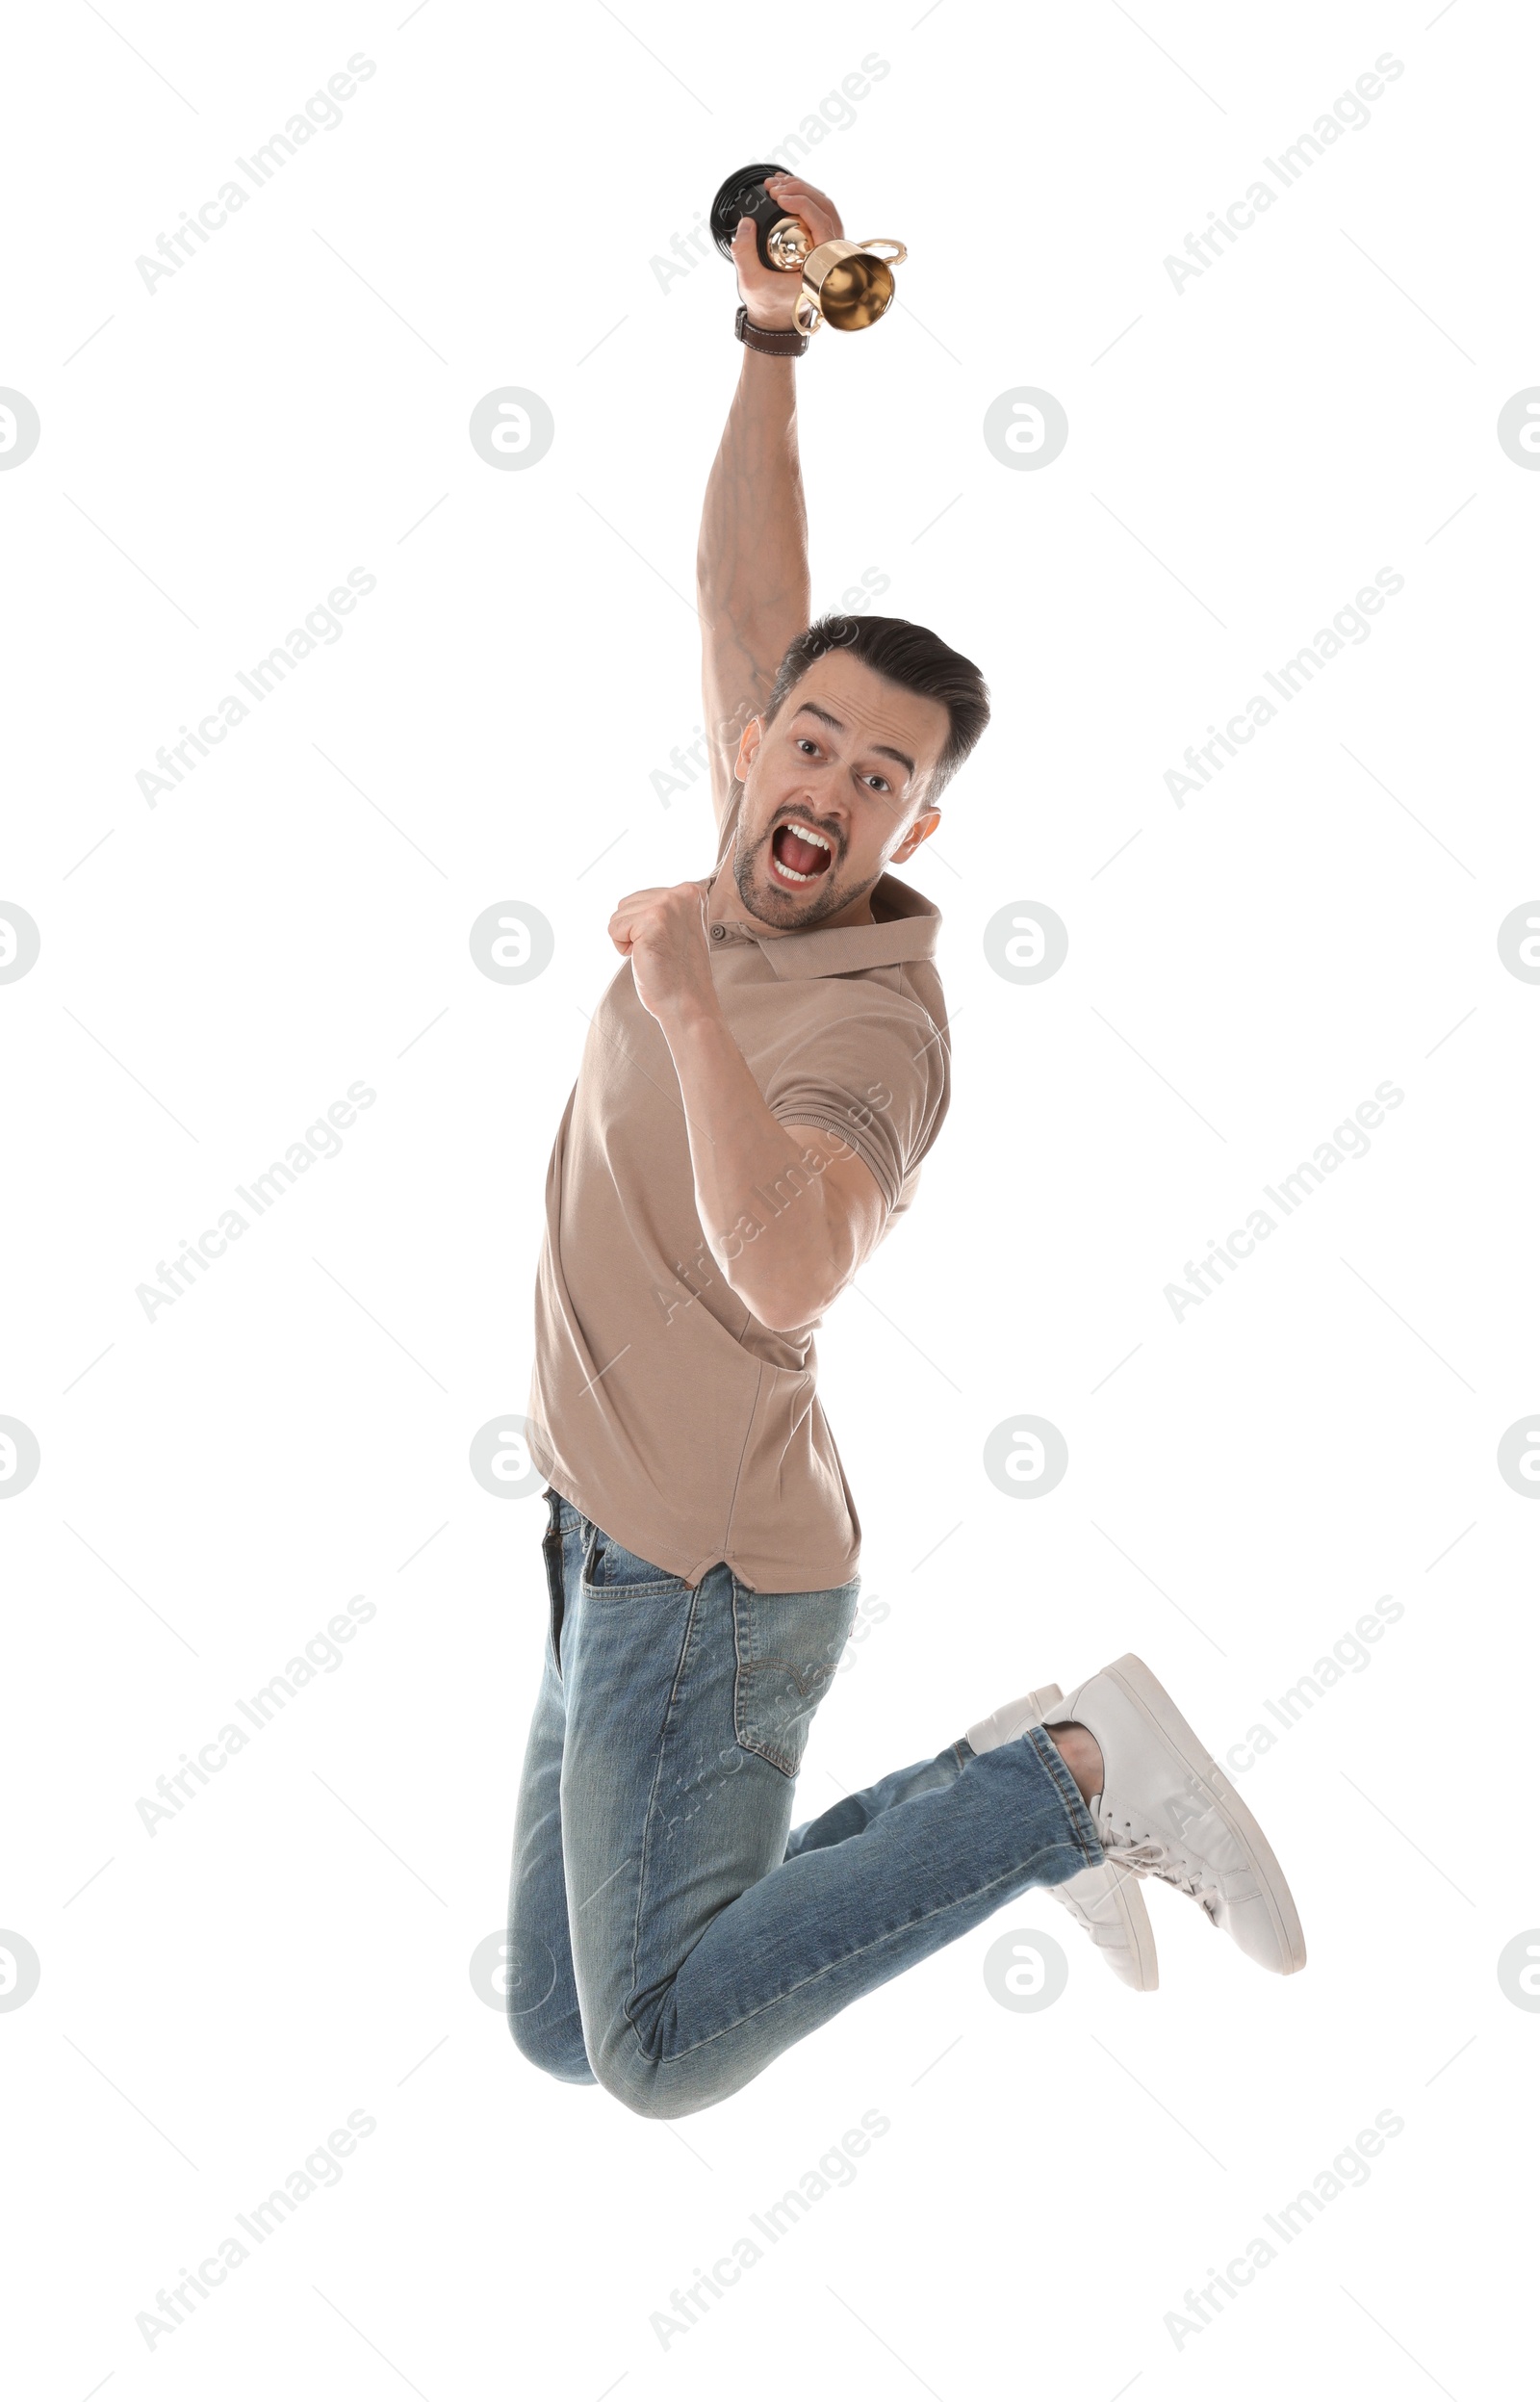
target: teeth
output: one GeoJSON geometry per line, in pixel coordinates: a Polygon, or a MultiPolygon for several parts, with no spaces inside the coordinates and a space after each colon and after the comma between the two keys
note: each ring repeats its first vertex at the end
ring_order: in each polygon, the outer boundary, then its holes
{"type": "MultiPolygon", "coordinates": [[[[821,848],[832,857],[832,844],[815,830],[797,821],[783,821],[787,829],[803,839],[821,848]]],[[[796,870],[772,852],[777,871],[790,881],[812,882],[819,871],[808,872],[796,870]]]]}

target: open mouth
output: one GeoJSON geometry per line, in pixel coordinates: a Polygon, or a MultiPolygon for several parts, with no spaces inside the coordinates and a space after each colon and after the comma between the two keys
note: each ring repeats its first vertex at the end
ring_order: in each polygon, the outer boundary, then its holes
{"type": "Polygon", "coordinates": [[[829,839],[802,821],[793,820],[783,823],[773,834],[770,848],[771,870],[776,879],[788,887],[805,887],[816,881],[832,865],[834,853],[829,839]]]}

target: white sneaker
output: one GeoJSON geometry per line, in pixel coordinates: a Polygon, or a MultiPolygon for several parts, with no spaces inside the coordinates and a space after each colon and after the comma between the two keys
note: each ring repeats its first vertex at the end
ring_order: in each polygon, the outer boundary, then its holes
{"type": "MultiPolygon", "coordinates": [[[[1153,1933],[1136,1871],[1110,1861],[1079,1871],[1065,1882],[1045,1889],[1069,1911],[1121,1981],[1139,1991],[1154,1991],[1158,1985],[1158,1968],[1153,1933]]],[[[1062,1700],[1061,1688],[1050,1684],[1006,1705],[967,1730],[966,1739],[975,1752],[987,1750],[1025,1733],[1062,1700]]]]}
{"type": "Polygon", "coordinates": [[[1043,1713],[1047,1726],[1078,1721],[1096,1739],[1104,1757],[1104,1791],[1088,1805],[1111,1865],[1159,1878],[1190,1896],[1258,1965],[1284,1976],[1304,1967],[1307,1953],[1299,1919],[1284,1874],[1259,1825],[1145,1664],[1130,1653],[1112,1664],[1043,1713]]]}

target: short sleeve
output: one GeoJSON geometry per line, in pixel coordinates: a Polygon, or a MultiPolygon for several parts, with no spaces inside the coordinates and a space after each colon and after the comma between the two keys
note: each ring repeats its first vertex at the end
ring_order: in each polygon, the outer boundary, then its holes
{"type": "Polygon", "coordinates": [[[853,993],[850,1011],[800,1043],[777,1065],[764,1099],[781,1124],[812,1125],[844,1139],[871,1170],[889,1210],[897,1205],[904,1184],[931,1148],[945,1115],[948,1098],[947,1037],[919,1007],[906,1006],[874,1010],[853,993]]]}

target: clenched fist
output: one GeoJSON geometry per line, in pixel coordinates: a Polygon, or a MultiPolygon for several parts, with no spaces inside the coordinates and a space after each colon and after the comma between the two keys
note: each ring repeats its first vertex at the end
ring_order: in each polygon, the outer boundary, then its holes
{"type": "Polygon", "coordinates": [[[636,990],[645,1009],[661,1022],[696,1012],[717,1013],[719,1007],[711,971],[706,917],[706,899],[710,878],[664,888],[646,888],[624,896],[609,919],[608,932],[617,949],[631,960],[636,990]]]}

